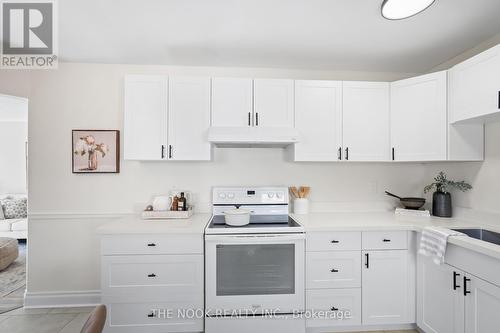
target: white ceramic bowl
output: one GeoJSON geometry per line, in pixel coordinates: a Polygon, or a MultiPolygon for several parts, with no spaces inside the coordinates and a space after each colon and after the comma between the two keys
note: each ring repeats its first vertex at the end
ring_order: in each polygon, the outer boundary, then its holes
{"type": "Polygon", "coordinates": [[[232,209],[224,212],[225,218],[225,222],[227,225],[234,226],[244,226],[249,224],[250,222],[250,211],[242,209],[232,209]]]}

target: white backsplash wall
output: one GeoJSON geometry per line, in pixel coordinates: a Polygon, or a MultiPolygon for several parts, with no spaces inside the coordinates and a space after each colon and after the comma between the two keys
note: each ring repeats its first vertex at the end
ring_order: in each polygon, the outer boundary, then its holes
{"type": "MultiPolygon", "coordinates": [[[[123,109],[123,77],[127,74],[141,73],[183,75],[227,76],[285,78],[389,81],[409,76],[408,74],[312,71],[270,69],[181,67],[81,64],[69,64],[61,63],[58,70],[32,72],[28,81],[23,70],[18,76],[0,70],[0,92],[19,92],[30,98],[29,119],[29,207],[31,218],[29,223],[28,280],[28,296],[73,300],[93,296],[99,288],[99,241],[94,229],[108,220],[105,213],[116,214],[131,212],[154,194],[163,193],[174,187],[188,189],[194,192],[198,206],[202,210],[208,209],[211,186],[227,185],[308,185],[312,187],[311,198],[313,202],[328,202],[340,205],[355,202],[396,202],[382,194],[385,189],[403,195],[421,195],[424,185],[429,182],[437,171],[444,169],[453,177],[477,180],[481,185],[475,191],[494,187],[484,177],[492,173],[497,163],[485,170],[482,163],[441,163],[437,164],[399,163],[295,163],[287,161],[285,151],[281,149],[215,149],[212,162],[122,162],[120,175],[75,175],[71,173],[71,129],[122,129],[123,109]]],[[[475,205],[475,199],[481,200],[488,194],[472,194],[454,196],[455,203],[465,206],[475,205]]],[[[490,199],[491,207],[498,207],[490,199]]]]}

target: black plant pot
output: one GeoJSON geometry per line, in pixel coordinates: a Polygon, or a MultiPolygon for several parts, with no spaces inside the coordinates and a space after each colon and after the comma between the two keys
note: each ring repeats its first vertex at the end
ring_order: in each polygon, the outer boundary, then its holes
{"type": "Polygon", "coordinates": [[[433,193],[433,206],[432,213],[434,216],[441,217],[451,217],[452,215],[452,200],[451,195],[450,193],[440,192],[438,191],[433,193]]]}

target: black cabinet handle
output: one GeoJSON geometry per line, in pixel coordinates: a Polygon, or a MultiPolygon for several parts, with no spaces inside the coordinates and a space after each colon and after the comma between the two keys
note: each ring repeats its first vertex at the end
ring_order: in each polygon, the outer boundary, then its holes
{"type": "Polygon", "coordinates": [[[461,274],[458,273],[454,271],[453,274],[453,290],[455,290],[460,287],[457,283],[457,276],[458,278],[461,274]]]}
{"type": "Polygon", "coordinates": [[[336,244],[340,242],[337,240],[332,240],[331,242],[332,244],[336,244]]]}
{"type": "Polygon", "coordinates": [[[365,260],[365,265],[368,270],[369,266],[369,253],[365,253],[365,257],[366,261],[365,260]]]}
{"type": "Polygon", "coordinates": [[[472,280],[464,276],[463,279],[464,296],[468,296],[466,295],[471,293],[471,292],[467,290],[467,282],[469,282],[472,280]]]}
{"type": "Polygon", "coordinates": [[[173,148],[172,145],[169,145],[169,159],[171,159],[173,155],[172,152],[173,148]]]}
{"type": "Polygon", "coordinates": [[[251,112],[248,112],[248,126],[251,126],[251,112]]]}
{"type": "Polygon", "coordinates": [[[147,246],[150,247],[154,247],[157,245],[154,243],[148,243],[147,246]]]}
{"type": "Polygon", "coordinates": [[[259,115],[257,111],[255,115],[256,124],[254,125],[259,126],[259,115]]]}
{"type": "Polygon", "coordinates": [[[146,316],[150,318],[156,317],[155,316],[154,312],[153,311],[152,313],[150,313],[146,316]]]}
{"type": "Polygon", "coordinates": [[[498,93],[498,107],[500,110],[500,90],[498,93]]]}
{"type": "Polygon", "coordinates": [[[156,277],[156,274],[152,273],[153,274],[148,274],[149,279],[150,278],[152,278],[156,277]]]}
{"type": "Polygon", "coordinates": [[[330,270],[332,273],[336,273],[340,271],[339,270],[334,268],[330,270]]]}
{"type": "Polygon", "coordinates": [[[393,146],[392,151],[392,161],[395,161],[395,149],[393,146]]]}
{"type": "Polygon", "coordinates": [[[349,158],[349,149],[347,146],[345,149],[345,158],[348,162],[349,158]]]}
{"type": "Polygon", "coordinates": [[[163,144],[161,147],[161,158],[164,159],[165,157],[165,147],[163,144]]]}
{"type": "Polygon", "coordinates": [[[335,307],[331,307],[331,309],[329,310],[334,311],[338,311],[339,309],[335,307]]]}
{"type": "Polygon", "coordinates": [[[389,239],[383,239],[383,242],[391,242],[391,240],[389,239]]]}
{"type": "Polygon", "coordinates": [[[338,149],[338,160],[342,160],[342,149],[340,146],[338,149]]]}

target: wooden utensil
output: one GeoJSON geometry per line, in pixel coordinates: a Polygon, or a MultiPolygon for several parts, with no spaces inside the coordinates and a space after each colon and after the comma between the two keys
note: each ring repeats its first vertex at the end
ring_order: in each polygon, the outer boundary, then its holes
{"type": "Polygon", "coordinates": [[[290,190],[292,194],[295,198],[299,198],[299,196],[300,198],[299,193],[296,187],[295,186],[291,186],[293,187],[290,187],[290,190]]]}

